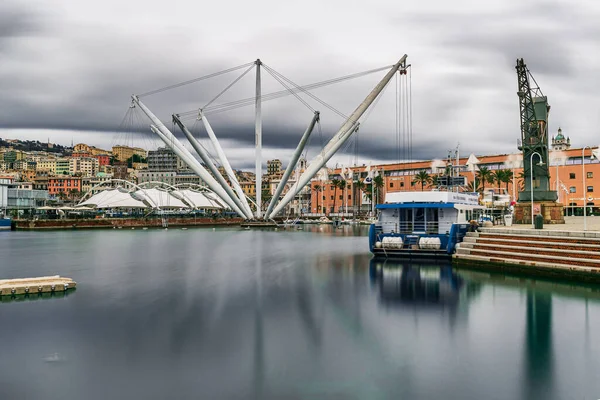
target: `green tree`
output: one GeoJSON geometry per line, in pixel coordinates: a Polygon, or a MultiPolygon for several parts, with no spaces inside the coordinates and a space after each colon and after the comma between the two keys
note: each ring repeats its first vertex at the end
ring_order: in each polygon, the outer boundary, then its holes
{"type": "MultiPolygon", "coordinates": [[[[342,199],[344,196],[344,190],[347,186],[347,182],[344,180],[339,180],[338,187],[341,191],[342,195],[342,199]]],[[[341,202],[340,208],[344,206],[344,201],[341,202]]]]}
{"type": "Polygon", "coordinates": [[[331,184],[333,185],[334,189],[333,209],[335,213],[336,208],[337,196],[337,188],[338,190],[340,180],[339,180],[335,178],[331,180],[331,184]]]}
{"type": "Polygon", "coordinates": [[[501,182],[506,184],[506,192],[508,193],[509,188],[509,184],[512,180],[513,178],[513,174],[512,170],[508,169],[503,169],[502,172],[503,170],[501,177],[501,182]]]}
{"type": "Polygon", "coordinates": [[[132,157],[128,158],[127,161],[128,168],[133,168],[133,163],[146,163],[147,161],[147,159],[138,155],[139,154],[133,154],[132,157]]]}
{"type": "Polygon", "coordinates": [[[313,186],[313,188],[316,193],[316,209],[318,214],[320,210],[319,207],[319,200],[321,196],[321,193],[323,189],[321,185],[317,184],[313,186]]]}
{"type": "Polygon", "coordinates": [[[421,187],[421,191],[423,191],[426,184],[428,184],[432,182],[432,178],[431,177],[427,172],[426,170],[420,170],[415,176],[412,182],[413,184],[420,183],[421,187]]]}
{"type": "Polygon", "coordinates": [[[493,184],[494,182],[494,177],[491,170],[484,166],[482,166],[477,173],[477,179],[481,184],[481,192],[484,193],[485,191],[485,186],[486,182],[489,183],[493,184]]]}
{"type": "Polygon", "coordinates": [[[376,205],[381,203],[383,202],[381,198],[383,191],[381,190],[384,186],[384,180],[383,176],[379,175],[378,175],[373,178],[373,184],[375,185],[376,195],[376,205]]]}
{"type": "Polygon", "coordinates": [[[358,204],[358,208],[360,212],[362,195],[361,196],[362,191],[364,191],[366,185],[361,180],[357,180],[353,182],[353,188],[357,195],[356,196],[354,192],[353,195],[353,204],[355,207],[357,202],[358,204]]]}
{"type": "Polygon", "coordinates": [[[466,191],[469,192],[474,193],[472,192],[477,192],[479,191],[479,187],[477,188],[474,187],[474,183],[475,184],[472,180],[471,182],[469,182],[465,188],[466,191]]]}

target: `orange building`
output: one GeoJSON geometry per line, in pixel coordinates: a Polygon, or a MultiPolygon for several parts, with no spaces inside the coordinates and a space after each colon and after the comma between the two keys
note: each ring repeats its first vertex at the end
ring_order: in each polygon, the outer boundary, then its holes
{"type": "Polygon", "coordinates": [[[49,195],[57,195],[60,193],[68,194],[74,191],[81,192],[81,177],[66,176],[61,177],[48,177],[48,191],[49,195]]]}
{"type": "MultiPolygon", "coordinates": [[[[592,151],[587,147],[584,152],[585,166],[582,165],[582,148],[576,148],[550,152],[550,190],[559,189],[558,200],[571,212],[581,211],[585,199],[586,205],[593,208],[593,212],[600,212],[600,160],[591,159],[592,151]],[[585,186],[584,183],[584,167],[585,169],[585,186]]],[[[331,180],[336,179],[341,180],[341,169],[329,170],[329,181],[322,181],[315,179],[311,182],[311,212],[318,213],[344,212],[347,198],[348,212],[370,210],[370,202],[364,198],[362,191],[356,189],[352,183],[359,180],[363,183],[367,175],[366,166],[347,168],[352,171],[353,179],[346,179],[348,187],[345,192],[333,186],[331,180]]],[[[446,161],[428,160],[411,162],[377,165],[370,167],[378,175],[382,175],[384,183],[379,198],[384,199],[387,192],[430,190],[435,187],[430,184],[421,189],[421,184],[415,181],[415,175],[424,170],[431,176],[439,175],[444,172],[446,161]]],[[[479,161],[478,168],[486,167],[493,172],[503,169],[512,170],[514,178],[508,183],[501,183],[499,188],[518,200],[519,187],[523,185],[522,172],[522,155],[517,153],[485,156],[478,156],[479,161]]],[[[466,165],[468,157],[459,159],[460,175],[465,177],[467,184],[474,182],[474,175],[466,165]]],[[[485,188],[498,188],[500,184],[485,182],[485,188]]],[[[478,180],[477,186],[481,191],[482,185],[478,180]]]]}
{"type": "Polygon", "coordinates": [[[110,163],[110,156],[107,154],[98,154],[93,156],[93,157],[97,158],[99,162],[99,165],[102,166],[109,165],[110,163]]]}

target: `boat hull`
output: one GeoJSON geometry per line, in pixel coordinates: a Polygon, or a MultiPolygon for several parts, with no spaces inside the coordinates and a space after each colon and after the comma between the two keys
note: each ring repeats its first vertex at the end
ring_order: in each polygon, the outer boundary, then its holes
{"type": "Polygon", "coordinates": [[[418,236],[414,235],[393,233],[386,233],[378,232],[376,224],[371,224],[369,231],[369,244],[370,250],[376,258],[413,259],[446,259],[450,259],[455,250],[456,244],[462,242],[469,228],[469,224],[454,223],[448,234],[431,234],[418,236]],[[438,238],[440,245],[439,249],[425,248],[419,248],[418,241],[419,238],[438,238]],[[384,247],[382,242],[385,237],[391,237],[402,238],[403,248],[384,247]],[[411,239],[417,238],[417,242],[411,242],[411,239]]]}
{"type": "Polygon", "coordinates": [[[0,219],[0,230],[10,230],[11,228],[11,219],[1,218],[0,219]]]}

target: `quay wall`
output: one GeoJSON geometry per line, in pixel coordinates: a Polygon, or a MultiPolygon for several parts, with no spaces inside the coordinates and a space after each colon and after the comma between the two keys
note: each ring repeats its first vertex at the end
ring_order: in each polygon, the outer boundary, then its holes
{"type": "MultiPolygon", "coordinates": [[[[39,230],[62,229],[87,229],[110,228],[118,227],[125,228],[147,227],[152,228],[162,228],[162,220],[155,218],[99,218],[97,219],[72,219],[50,220],[29,220],[17,219],[12,221],[12,228],[15,230],[39,230]]],[[[198,226],[230,226],[234,226],[239,225],[244,221],[240,218],[188,218],[174,217],[167,219],[169,227],[198,226]]]]}

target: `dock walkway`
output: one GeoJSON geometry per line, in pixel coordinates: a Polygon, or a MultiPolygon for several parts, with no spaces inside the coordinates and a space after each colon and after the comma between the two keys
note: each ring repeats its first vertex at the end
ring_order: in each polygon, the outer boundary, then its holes
{"type": "Polygon", "coordinates": [[[468,233],[463,242],[458,246],[453,258],[453,264],[458,267],[483,269],[567,278],[577,280],[600,282],[600,217],[588,217],[587,227],[592,228],[583,232],[582,217],[573,217],[566,225],[545,225],[543,229],[533,229],[528,225],[518,225],[511,227],[495,227],[483,228],[478,232],[468,233]]]}
{"type": "Polygon", "coordinates": [[[49,276],[33,278],[6,279],[0,280],[0,296],[12,296],[30,294],[42,293],[63,292],[76,287],[76,282],[69,278],[61,277],[57,275],[53,276],[49,276]]]}

